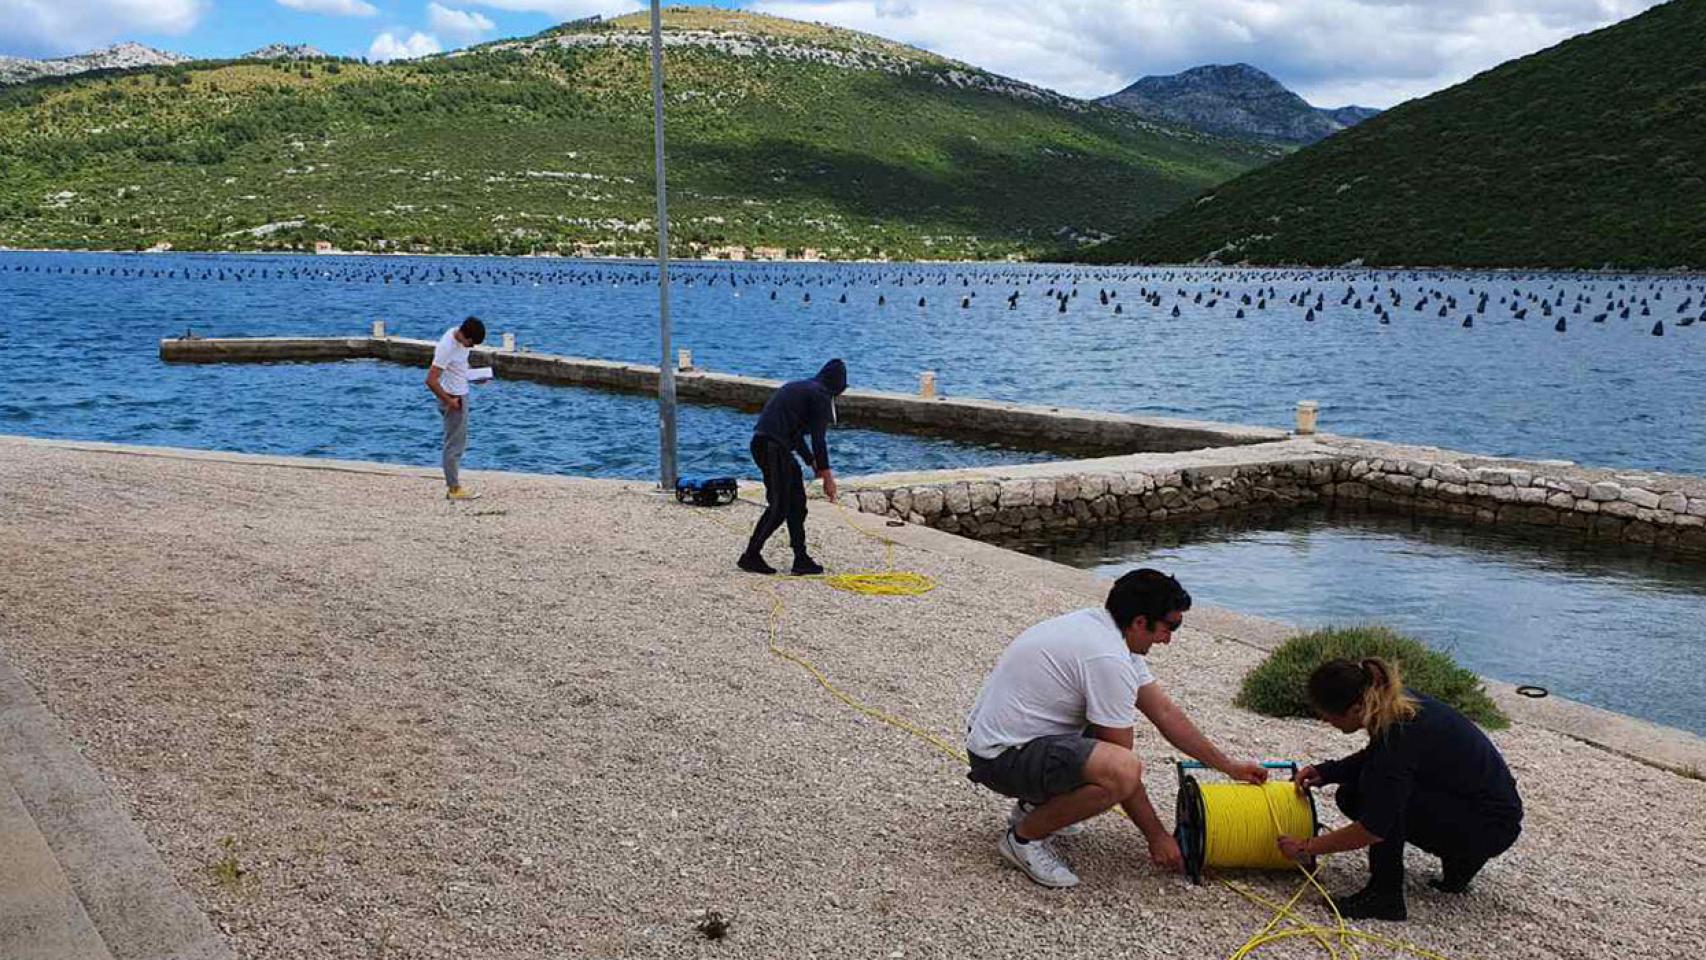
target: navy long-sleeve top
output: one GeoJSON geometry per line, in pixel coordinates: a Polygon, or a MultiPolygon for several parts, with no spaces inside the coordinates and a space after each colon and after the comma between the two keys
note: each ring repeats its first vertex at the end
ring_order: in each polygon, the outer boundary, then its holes
{"type": "Polygon", "coordinates": [[[819,471],[831,468],[826,433],[834,412],[833,399],[845,391],[847,384],[846,366],[841,359],[831,359],[813,378],[787,382],[772,395],[763,408],[754,429],[755,434],[774,439],[819,471]],[[812,447],[806,447],[805,436],[809,433],[812,447]]]}
{"type": "Polygon", "coordinates": [[[1490,823],[1521,821],[1522,806],[1513,777],[1500,753],[1482,730],[1452,707],[1431,697],[1410,692],[1420,705],[1414,718],[1391,726],[1362,750],[1342,759],[1315,764],[1325,784],[1356,783],[1362,799],[1357,820],[1373,835],[1386,839],[1400,826],[1413,793],[1426,790],[1478,811],[1490,823]]]}

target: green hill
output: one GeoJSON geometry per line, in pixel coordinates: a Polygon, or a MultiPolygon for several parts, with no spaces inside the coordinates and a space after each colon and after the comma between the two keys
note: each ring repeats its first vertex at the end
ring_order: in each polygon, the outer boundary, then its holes
{"type": "Polygon", "coordinates": [[[1491,267],[1659,268],[1706,265],[1706,60],[1697,49],[1706,32],[1706,0],[1674,0],[1637,17],[1493,69],[1451,89],[1409,102],[1282,160],[1228,182],[1092,253],[1097,261],[1179,262],[1210,259],[1231,263],[1332,265],[1358,260],[1370,265],[1443,265],[1491,267]]]}
{"type": "MultiPolygon", "coordinates": [[[[568,23],[539,35],[417,61],[370,65],[352,61],[213,61],[38,81],[0,90],[0,245],[72,248],[282,249],[329,241],[344,249],[483,252],[644,253],[654,248],[651,115],[646,17],[568,23]]],[[[726,245],[819,250],[829,257],[984,257],[1040,254],[1156,215],[1205,188],[1273,157],[1271,151],[1146,122],[866,34],[780,19],[705,8],[680,8],[666,14],[667,113],[673,253],[690,257],[726,245]]]]}

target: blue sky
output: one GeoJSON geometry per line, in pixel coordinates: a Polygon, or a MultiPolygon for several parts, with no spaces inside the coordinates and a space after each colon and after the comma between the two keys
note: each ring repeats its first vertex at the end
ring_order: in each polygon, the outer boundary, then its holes
{"type": "MultiPolygon", "coordinates": [[[[1493,66],[1644,11],[1657,0],[1045,0],[720,0],[716,4],[844,25],[912,44],[1073,96],[1091,97],[1113,92],[1143,75],[1173,73],[1202,63],[1254,63],[1318,106],[1362,105],[1384,107],[1449,86],[1493,66]]],[[[127,39],[194,56],[230,57],[273,42],[311,44],[331,54],[385,59],[431,53],[482,41],[534,33],[564,19],[641,9],[638,0],[0,0],[0,55],[60,57],[127,39]]]]}

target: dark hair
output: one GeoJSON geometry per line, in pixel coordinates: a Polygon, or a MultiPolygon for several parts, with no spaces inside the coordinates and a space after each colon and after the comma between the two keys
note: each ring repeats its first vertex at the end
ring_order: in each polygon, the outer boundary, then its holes
{"type": "Polygon", "coordinates": [[[1399,667],[1380,658],[1366,658],[1358,662],[1342,659],[1328,661],[1315,669],[1308,680],[1307,693],[1310,703],[1319,711],[1342,716],[1361,703],[1363,724],[1371,738],[1377,737],[1393,724],[1411,719],[1416,715],[1418,703],[1404,691],[1399,667]]]}
{"type": "Polygon", "coordinates": [[[1152,568],[1142,568],[1128,572],[1117,579],[1106,600],[1105,606],[1119,629],[1123,631],[1141,614],[1151,626],[1174,611],[1188,611],[1192,604],[1190,595],[1175,578],[1152,568]]]}
{"type": "Polygon", "coordinates": [[[471,345],[478,345],[484,342],[486,331],[485,326],[482,320],[474,316],[470,316],[461,323],[459,331],[470,341],[471,345]]]}

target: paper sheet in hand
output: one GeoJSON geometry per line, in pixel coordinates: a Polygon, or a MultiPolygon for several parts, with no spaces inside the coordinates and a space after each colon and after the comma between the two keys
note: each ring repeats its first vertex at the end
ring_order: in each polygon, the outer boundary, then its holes
{"type": "Polygon", "coordinates": [[[492,367],[475,367],[469,369],[468,379],[471,383],[488,381],[494,378],[494,372],[492,367]]]}

